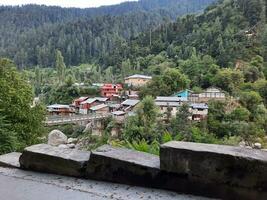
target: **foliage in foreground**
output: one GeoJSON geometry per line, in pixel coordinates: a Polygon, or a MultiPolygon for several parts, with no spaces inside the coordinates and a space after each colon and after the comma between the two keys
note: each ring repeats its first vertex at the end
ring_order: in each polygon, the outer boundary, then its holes
{"type": "Polygon", "coordinates": [[[10,60],[4,59],[0,59],[0,125],[0,147],[1,145],[0,153],[3,153],[11,151],[20,150],[27,146],[28,146],[37,142],[43,131],[42,123],[43,123],[45,113],[43,107],[39,105],[32,107],[33,97],[33,91],[30,85],[24,80],[19,72],[18,73],[15,66],[10,60]]]}

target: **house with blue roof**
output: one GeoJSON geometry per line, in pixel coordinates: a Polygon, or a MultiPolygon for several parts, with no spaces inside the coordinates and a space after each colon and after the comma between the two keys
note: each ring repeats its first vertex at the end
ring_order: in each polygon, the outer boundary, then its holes
{"type": "Polygon", "coordinates": [[[181,98],[187,99],[188,101],[190,94],[191,94],[194,92],[188,89],[185,90],[183,90],[178,92],[173,95],[174,96],[181,98]]]}

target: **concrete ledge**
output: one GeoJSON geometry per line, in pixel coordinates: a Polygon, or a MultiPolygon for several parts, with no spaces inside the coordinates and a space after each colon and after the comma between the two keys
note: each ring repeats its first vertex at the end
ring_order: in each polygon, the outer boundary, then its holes
{"type": "Polygon", "coordinates": [[[13,152],[8,154],[2,155],[0,157],[0,166],[3,167],[14,168],[18,168],[20,167],[19,158],[21,155],[22,154],[17,152],[13,152]]]}
{"type": "Polygon", "coordinates": [[[86,172],[87,178],[126,184],[142,186],[148,186],[150,187],[155,185],[154,181],[158,175],[160,171],[159,166],[159,157],[149,154],[141,152],[131,150],[123,148],[118,148],[112,147],[108,145],[104,145],[99,148],[91,153],[90,159],[88,163],[86,172]]]}
{"type": "Polygon", "coordinates": [[[86,167],[86,165],[90,157],[90,152],[80,151],[72,149],[67,149],[56,147],[51,146],[46,144],[39,144],[25,148],[19,160],[20,162],[21,168],[29,170],[44,172],[57,174],[62,175],[78,177],[83,177],[86,167]]]}
{"type": "Polygon", "coordinates": [[[161,146],[160,153],[160,166],[161,170],[179,174],[187,175],[189,180],[201,182],[204,184],[210,184],[217,185],[224,184],[230,187],[238,187],[261,191],[267,191],[267,152],[236,147],[221,145],[204,144],[181,142],[170,142],[161,146]]]}

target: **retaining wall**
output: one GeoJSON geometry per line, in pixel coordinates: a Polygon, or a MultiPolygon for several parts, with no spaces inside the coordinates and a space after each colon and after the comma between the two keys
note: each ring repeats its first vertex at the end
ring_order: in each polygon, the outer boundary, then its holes
{"type": "Polygon", "coordinates": [[[25,169],[53,173],[70,176],[82,177],[92,179],[132,185],[150,187],[170,190],[182,193],[232,200],[230,199],[267,200],[267,152],[236,147],[180,142],[170,142],[161,146],[160,153],[160,157],[145,153],[122,148],[113,147],[105,145],[91,152],[87,152],[60,148],[42,144],[29,147],[25,149],[20,158],[21,167],[25,169]]]}

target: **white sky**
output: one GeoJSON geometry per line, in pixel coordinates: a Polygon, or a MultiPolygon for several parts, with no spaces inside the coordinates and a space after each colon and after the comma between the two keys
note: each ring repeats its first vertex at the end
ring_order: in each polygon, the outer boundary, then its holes
{"type": "Polygon", "coordinates": [[[127,1],[135,1],[133,0],[0,0],[0,5],[17,5],[34,4],[49,5],[65,7],[77,7],[81,8],[96,7],[103,5],[109,5],[116,4],[127,1]]]}

